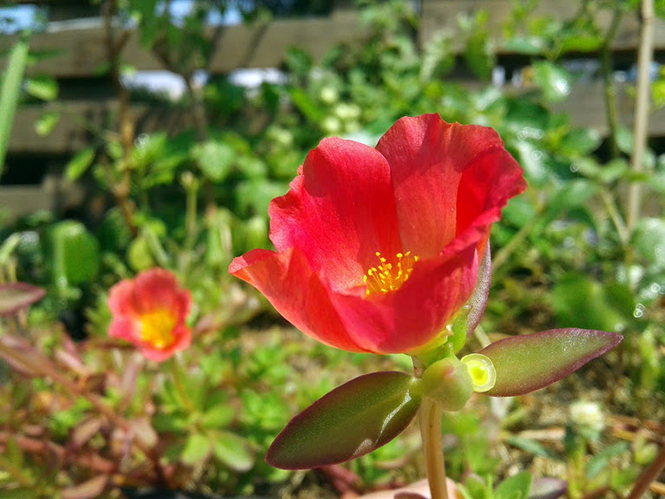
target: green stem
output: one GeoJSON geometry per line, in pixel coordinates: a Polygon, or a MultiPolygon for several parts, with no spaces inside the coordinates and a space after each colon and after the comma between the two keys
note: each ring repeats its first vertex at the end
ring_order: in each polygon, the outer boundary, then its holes
{"type": "Polygon", "coordinates": [[[612,78],[613,70],[612,45],[617,33],[623,14],[621,7],[616,7],[613,11],[610,26],[604,38],[604,42],[601,49],[601,64],[603,80],[604,96],[605,104],[607,112],[607,119],[609,131],[609,140],[611,157],[615,158],[619,157],[620,153],[616,139],[618,126],[618,115],[616,103],[616,87],[612,78]]]}
{"type": "Polygon", "coordinates": [[[433,401],[425,396],[419,414],[424,456],[425,461],[426,475],[430,486],[431,499],[448,499],[446,474],[442,441],[441,420],[442,412],[439,406],[433,401]]]}
{"type": "Polygon", "coordinates": [[[174,355],[168,362],[175,389],[183,404],[188,413],[193,413],[195,409],[191,399],[185,389],[185,386],[183,382],[183,369],[174,355]]]}
{"type": "Polygon", "coordinates": [[[0,456],[0,467],[9,473],[20,485],[25,487],[29,487],[33,485],[33,481],[31,477],[22,471],[24,470],[17,466],[8,459],[1,455],[0,456]]]}

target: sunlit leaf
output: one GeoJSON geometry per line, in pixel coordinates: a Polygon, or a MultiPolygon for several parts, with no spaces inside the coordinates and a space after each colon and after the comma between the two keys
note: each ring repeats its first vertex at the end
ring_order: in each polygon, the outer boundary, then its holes
{"type": "Polygon", "coordinates": [[[206,459],[210,454],[212,444],[207,436],[198,433],[194,433],[189,435],[181,455],[182,462],[189,465],[194,465],[199,463],[206,459]]]}
{"type": "Polygon", "coordinates": [[[274,441],[267,454],[266,460],[270,465],[284,469],[305,469],[344,462],[362,456],[389,442],[407,427],[417,412],[421,401],[420,380],[401,372],[379,372],[358,377],[330,392],[295,417],[274,441]]]}
{"type": "Polygon", "coordinates": [[[218,183],[223,181],[228,175],[235,160],[236,155],[234,149],[229,145],[216,141],[211,140],[202,144],[198,144],[193,148],[192,153],[204,175],[211,181],[218,183]]]}
{"type": "Polygon", "coordinates": [[[45,101],[52,101],[57,97],[58,91],[58,84],[54,77],[46,76],[41,76],[39,77],[34,77],[26,80],[25,85],[25,89],[28,94],[45,101]]]}
{"type": "Polygon", "coordinates": [[[521,472],[509,477],[499,484],[495,490],[493,495],[494,499],[525,499],[528,497],[531,486],[532,479],[529,472],[521,472]]]}
{"type": "Polygon", "coordinates": [[[554,63],[547,61],[541,61],[533,64],[534,77],[537,85],[542,89],[544,98],[549,101],[554,102],[562,101],[570,94],[571,84],[571,78],[568,72],[560,66],[554,63]]]}
{"type": "Polygon", "coordinates": [[[622,335],[607,332],[569,328],[548,331],[508,338],[495,342],[479,352],[490,358],[496,370],[497,377],[495,386],[485,394],[493,396],[512,396],[524,394],[540,389],[561,379],[618,344],[622,339],[622,335]]]}
{"type": "Polygon", "coordinates": [[[35,123],[35,130],[38,135],[42,137],[49,135],[52,131],[58,122],[60,118],[60,113],[46,113],[39,118],[35,123]]]}
{"type": "Polygon", "coordinates": [[[229,432],[224,431],[214,434],[212,445],[213,455],[220,461],[228,467],[236,471],[243,472],[248,471],[254,464],[254,457],[247,448],[247,442],[239,436],[229,432]]]}
{"type": "Polygon", "coordinates": [[[0,284],[0,316],[12,315],[18,311],[31,305],[42,299],[45,295],[45,290],[26,283],[19,283],[0,284]]]}
{"type": "Polygon", "coordinates": [[[80,178],[85,173],[92,163],[95,157],[95,152],[93,148],[87,148],[78,152],[68,163],[65,168],[66,176],[69,180],[74,181],[80,178]]]}

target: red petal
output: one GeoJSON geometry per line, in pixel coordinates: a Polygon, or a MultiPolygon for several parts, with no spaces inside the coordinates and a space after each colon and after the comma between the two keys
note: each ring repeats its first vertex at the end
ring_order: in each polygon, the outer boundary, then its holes
{"type": "Polygon", "coordinates": [[[138,329],[136,321],[125,316],[115,315],[110,326],[109,327],[109,336],[120,339],[124,339],[133,343],[140,342],[140,330],[138,329]]]}
{"type": "MultiPolygon", "coordinates": [[[[404,248],[425,259],[435,256],[473,223],[485,225],[497,220],[501,209],[510,197],[525,189],[521,168],[505,150],[497,133],[489,128],[446,123],[436,114],[399,119],[378,142],[377,149],[388,161],[391,167],[401,238],[404,248]],[[477,217],[487,213],[481,220],[477,217]]],[[[486,241],[478,246],[483,252],[486,241]]],[[[483,239],[483,233],[474,235],[483,239]]]]}
{"type": "Polygon", "coordinates": [[[256,287],[286,319],[303,332],[325,344],[349,351],[358,352],[367,352],[351,337],[342,323],[338,314],[332,305],[329,290],[311,269],[305,257],[298,249],[290,248],[280,253],[259,249],[253,250],[240,257],[234,259],[229,269],[230,273],[256,287]]]}
{"type": "Polygon", "coordinates": [[[189,295],[187,291],[179,289],[176,277],[171,272],[158,268],[148,270],[137,275],[135,279],[134,297],[135,303],[134,307],[138,314],[158,309],[178,310],[178,312],[183,312],[188,313],[189,309],[189,295]],[[183,291],[186,295],[185,300],[188,303],[183,303],[183,291]]]}
{"type": "Polygon", "coordinates": [[[349,332],[349,336],[356,338],[359,345],[374,353],[407,353],[422,348],[439,336],[450,318],[465,302],[475,286],[476,280],[477,254],[475,246],[470,246],[466,250],[455,255],[444,255],[428,261],[416,263],[408,281],[396,291],[385,295],[367,299],[363,296],[333,295],[333,302],[349,332]]]}
{"type": "Polygon", "coordinates": [[[392,256],[402,250],[399,238],[390,169],[384,158],[373,148],[351,141],[331,137],[322,141],[318,147],[309,153],[302,168],[302,173],[291,184],[290,191],[284,196],[273,200],[270,207],[271,227],[271,239],[279,252],[295,246],[304,254],[312,270],[325,269],[325,277],[335,290],[347,289],[360,284],[367,269],[377,263],[376,252],[392,256]]]}

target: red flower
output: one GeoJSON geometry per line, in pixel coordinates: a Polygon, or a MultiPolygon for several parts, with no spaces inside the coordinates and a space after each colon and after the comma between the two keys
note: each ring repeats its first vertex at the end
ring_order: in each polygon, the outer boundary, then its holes
{"type": "Polygon", "coordinates": [[[160,362],[169,358],[176,352],[189,346],[191,339],[191,333],[185,323],[191,304],[191,298],[188,290],[179,288],[175,276],[164,269],[152,269],[138,274],[134,280],[125,279],[110,289],[108,304],[113,316],[109,331],[109,336],[124,339],[136,345],[148,359],[160,362]]]}
{"type": "Polygon", "coordinates": [[[324,343],[348,351],[382,353],[412,353],[434,344],[453,315],[467,302],[476,284],[478,266],[486,249],[492,223],[498,220],[507,201],[527,188],[520,167],[508,153],[496,132],[489,128],[446,123],[436,114],[399,119],[381,139],[375,149],[356,142],[336,138],[324,139],[317,148],[310,152],[286,195],[273,200],[270,207],[271,226],[270,237],[278,252],[257,249],[233,260],[229,272],[258,288],[281,314],[303,332],[324,343]]]}

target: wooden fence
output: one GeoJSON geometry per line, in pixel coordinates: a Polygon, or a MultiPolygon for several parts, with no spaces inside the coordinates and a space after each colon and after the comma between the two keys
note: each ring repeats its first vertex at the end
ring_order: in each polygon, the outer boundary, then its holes
{"type": "MultiPolygon", "coordinates": [[[[368,34],[367,28],[360,25],[358,12],[350,8],[335,9],[328,18],[286,19],[250,25],[211,27],[209,36],[215,43],[209,70],[213,74],[225,74],[237,69],[278,67],[289,47],[297,46],[307,51],[317,60],[341,42],[361,42],[368,34]]],[[[54,103],[24,106],[17,112],[9,149],[10,154],[70,155],[87,145],[90,138],[88,127],[103,127],[114,113],[117,105],[110,92],[107,98],[80,98],[60,100],[54,103]],[[63,111],[60,121],[50,135],[41,138],[35,131],[34,122],[48,111],[63,111]]],[[[49,51],[57,55],[29,66],[28,75],[51,75],[63,83],[81,88],[81,82],[90,82],[87,87],[102,84],[98,77],[99,70],[108,60],[104,29],[100,20],[98,25],[81,28],[54,27],[31,38],[31,50],[49,51]]],[[[501,39],[501,28],[512,7],[512,0],[422,0],[420,6],[421,25],[417,36],[420,44],[424,46],[439,30],[456,30],[457,16],[464,13],[471,15],[480,9],[488,11],[490,32],[497,41],[501,39]]],[[[597,128],[602,134],[607,132],[603,94],[600,82],[575,83],[568,99],[558,106],[556,110],[568,112],[575,125],[597,128]]],[[[168,112],[145,105],[132,105],[132,111],[139,125],[139,133],[165,128],[170,122],[174,127],[182,126],[181,116],[175,111],[168,112]]],[[[635,61],[639,35],[639,22],[636,17],[625,15],[620,26],[612,48],[618,56],[628,61],[635,61]]],[[[122,62],[141,70],[163,69],[163,64],[152,52],[143,48],[135,34],[131,34],[121,53],[122,62]]],[[[537,14],[557,19],[568,19],[574,16],[580,0],[541,1],[537,14]]],[[[621,88],[617,99],[623,124],[631,125],[633,111],[632,99],[621,88]]],[[[659,58],[665,51],[665,22],[657,20],[655,30],[655,47],[659,58]]],[[[665,111],[652,114],[650,131],[651,135],[665,135],[665,111]]],[[[0,37],[0,48],[10,46],[14,37],[0,37]]],[[[597,21],[605,30],[610,24],[609,17],[599,16],[597,21]]],[[[0,206],[7,205],[7,197],[0,192],[0,206]]],[[[512,55],[498,46],[498,52],[503,58],[512,55]]],[[[87,3],[79,0],[77,6],[87,3]]]]}

